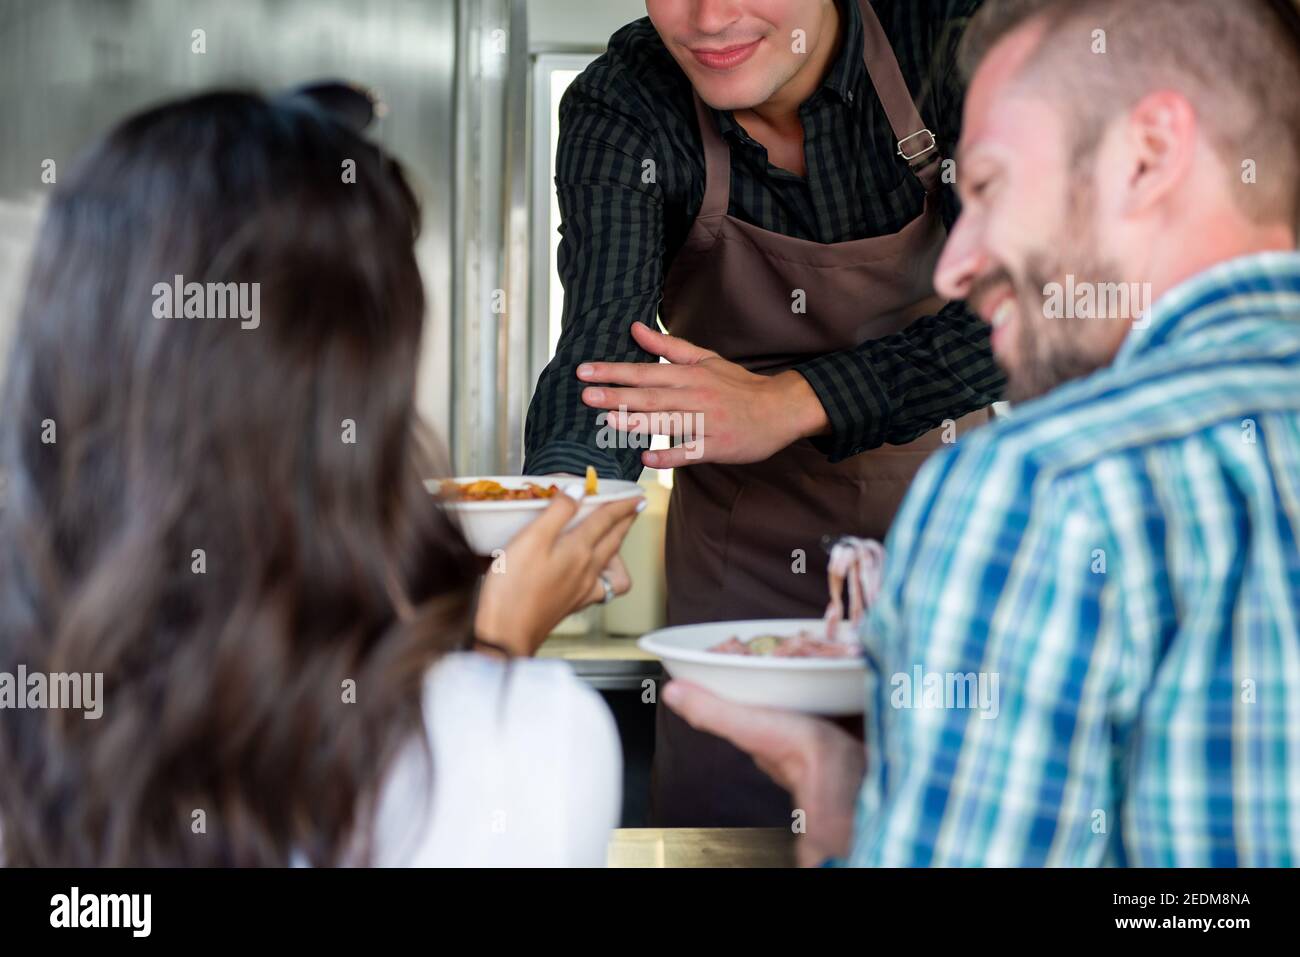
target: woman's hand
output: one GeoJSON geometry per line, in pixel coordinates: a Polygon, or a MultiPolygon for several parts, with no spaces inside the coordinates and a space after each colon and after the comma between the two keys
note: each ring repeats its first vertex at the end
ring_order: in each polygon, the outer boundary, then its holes
{"type": "MultiPolygon", "coordinates": [[[[637,498],[603,505],[567,532],[563,530],[578,510],[578,502],[566,494],[558,494],[543,513],[512,540],[485,576],[476,619],[476,634],[481,640],[504,647],[519,656],[531,656],[563,617],[604,598],[604,589],[598,577],[617,560],[617,551],[645,499],[637,498]]],[[[607,576],[616,594],[624,594],[632,584],[619,562],[607,576]]]]}

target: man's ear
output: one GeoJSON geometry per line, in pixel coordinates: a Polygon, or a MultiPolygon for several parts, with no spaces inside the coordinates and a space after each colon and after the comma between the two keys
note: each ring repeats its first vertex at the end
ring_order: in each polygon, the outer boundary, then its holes
{"type": "Polygon", "coordinates": [[[1131,160],[1124,212],[1130,215],[1150,209],[1179,191],[1190,176],[1196,153],[1199,128],[1198,118],[1190,101],[1180,93],[1166,90],[1154,92],[1142,98],[1130,111],[1126,133],[1131,160]]]}

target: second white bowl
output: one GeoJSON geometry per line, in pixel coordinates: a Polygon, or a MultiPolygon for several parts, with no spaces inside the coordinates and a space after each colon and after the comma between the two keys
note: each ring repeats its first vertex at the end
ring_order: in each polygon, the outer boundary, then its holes
{"type": "MultiPolygon", "coordinates": [[[[843,658],[785,658],[718,653],[706,650],[734,636],[743,641],[766,634],[786,636],[808,631],[821,635],[826,625],[819,619],[778,619],[718,622],[671,627],[649,633],[639,640],[638,646],[661,659],[671,676],[695,683],[730,701],[829,716],[847,716],[863,713],[865,705],[865,660],[858,656],[843,658]]],[[[856,640],[849,625],[842,626],[840,640],[856,640]]]]}

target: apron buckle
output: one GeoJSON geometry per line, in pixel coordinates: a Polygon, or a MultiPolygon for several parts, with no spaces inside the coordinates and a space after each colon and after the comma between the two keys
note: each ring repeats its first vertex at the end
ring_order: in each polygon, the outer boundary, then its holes
{"type": "Polygon", "coordinates": [[[914,160],[938,148],[933,132],[926,128],[908,136],[898,142],[898,155],[910,163],[914,160]],[[928,138],[927,144],[917,151],[909,154],[904,145],[912,140],[923,136],[928,138]]]}

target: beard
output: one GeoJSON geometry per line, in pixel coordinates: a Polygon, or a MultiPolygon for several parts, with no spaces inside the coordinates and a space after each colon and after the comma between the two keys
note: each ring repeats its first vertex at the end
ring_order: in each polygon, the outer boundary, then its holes
{"type": "Polygon", "coordinates": [[[1015,403],[1041,397],[1068,382],[1088,376],[1109,364],[1113,355],[1111,337],[1099,335],[1098,324],[1132,321],[1127,317],[1048,316],[1048,285],[1065,285],[1067,276],[1073,275],[1076,288],[1090,282],[1096,289],[1118,280],[1123,272],[1100,251],[1092,204],[1094,189],[1090,177],[1078,177],[1068,201],[1067,212],[1055,240],[1026,258],[1022,277],[1016,278],[1004,272],[1014,291],[1019,309],[1014,351],[1015,359],[1003,368],[1007,375],[1006,400],[1015,403]]]}
{"type": "MultiPolygon", "coordinates": [[[[1023,319],[1017,330],[1016,349],[1019,360],[1015,367],[1007,369],[1007,400],[1013,402],[1023,402],[1046,394],[1068,382],[1088,376],[1108,365],[1111,358],[1110,350],[1099,344],[1091,333],[1096,324],[1128,320],[1076,317],[1048,317],[1045,309],[1047,298],[1042,291],[1052,282],[1064,284],[1066,273],[1059,264],[1038,258],[1026,265],[1027,289],[1016,289],[1023,319]]],[[[1104,268],[1087,268],[1087,263],[1075,259],[1080,266],[1071,270],[1077,285],[1087,282],[1099,285],[1112,281],[1117,272],[1104,268]]]]}

